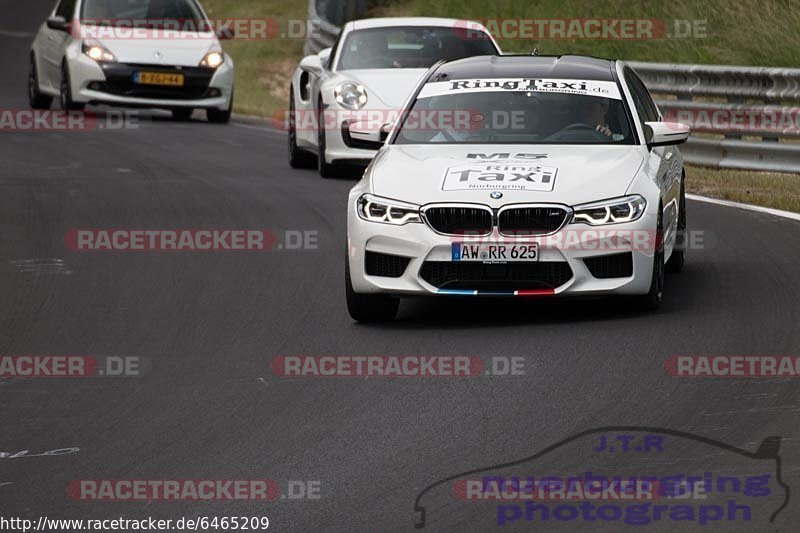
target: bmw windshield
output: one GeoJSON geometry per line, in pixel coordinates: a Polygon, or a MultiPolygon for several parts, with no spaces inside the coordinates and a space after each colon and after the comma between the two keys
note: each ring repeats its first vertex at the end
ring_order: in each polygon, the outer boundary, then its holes
{"type": "Polygon", "coordinates": [[[537,79],[472,79],[430,82],[423,87],[411,109],[402,116],[400,128],[394,142],[398,144],[592,144],[629,145],[635,142],[628,114],[616,83],[608,81],[537,79]]]}

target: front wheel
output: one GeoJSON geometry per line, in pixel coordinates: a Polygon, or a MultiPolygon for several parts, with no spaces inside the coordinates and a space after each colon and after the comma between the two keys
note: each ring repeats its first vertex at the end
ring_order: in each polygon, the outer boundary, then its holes
{"type": "Polygon", "coordinates": [[[62,65],[62,69],[60,89],[60,105],[63,110],[74,110],[79,111],[85,109],[85,104],[75,102],[72,97],[71,86],[71,82],[67,65],[66,63],[62,65]]]}
{"type": "Polygon", "coordinates": [[[40,92],[35,56],[31,55],[30,62],[30,66],[28,82],[28,88],[29,104],[32,109],[37,109],[41,110],[50,109],[53,98],[49,96],[45,95],[40,92]]]}
{"type": "Polygon", "coordinates": [[[209,123],[224,124],[229,123],[232,115],[232,111],[234,98],[233,92],[232,92],[230,101],[227,109],[222,110],[211,108],[206,110],[207,119],[209,123]]]}
{"type": "Polygon", "coordinates": [[[687,244],[688,235],[687,231],[686,210],[685,181],[685,176],[681,183],[681,190],[679,204],[679,211],[676,243],[669,260],[666,265],[667,271],[671,273],[678,273],[683,269],[685,262],[685,251],[687,244]]]}
{"type": "Polygon", "coordinates": [[[359,294],[354,292],[350,275],[349,259],[346,255],[345,261],[346,265],[345,270],[345,284],[347,305],[350,316],[356,321],[366,323],[370,323],[390,321],[395,318],[399,308],[399,299],[394,297],[383,295],[375,295],[359,294]]]}
{"type": "Polygon", "coordinates": [[[655,246],[654,257],[650,288],[648,293],[644,295],[634,297],[638,308],[643,311],[654,311],[660,307],[663,297],[665,274],[664,252],[663,245],[663,207],[659,204],[655,242],[655,246]]]}

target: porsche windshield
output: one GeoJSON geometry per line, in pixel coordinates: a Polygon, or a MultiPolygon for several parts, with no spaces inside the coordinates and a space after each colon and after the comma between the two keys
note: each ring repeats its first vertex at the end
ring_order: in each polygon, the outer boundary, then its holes
{"type": "Polygon", "coordinates": [[[471,35],[467,38],[452,27],[386,27],[360,30],[349,33],[341,49],[338,70],[363,69],[417,68],[428,68],[441,59],[453,60],[482,55],[494,55],[498,52],[489,37],[483,38],[471,35]]]}
{"type": "Polygon", "coordinates": [[[634,144],[634,138],[624,104],[615,81],[524,79],[477,79],[432,82],[423,87],[411,109],[403,115],[400,129],[395,140],[397,144],[634,144]]]}

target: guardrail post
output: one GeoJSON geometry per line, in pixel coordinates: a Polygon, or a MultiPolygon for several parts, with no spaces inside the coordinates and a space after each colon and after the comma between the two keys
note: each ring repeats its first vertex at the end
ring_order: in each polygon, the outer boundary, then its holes
{"type": "MultiPolygon", "coordinates": [[[[775,143],[779,142],[779,137],[776,133],[776,135],[763,135],[761,139],[765,142],[775,142],[775,143]]],[[[765,104],[769,105],[773,105],[780,106],[781,104],[780,100],[776,99],[771,99],[767,98],[769,99],[765,99],[765,104]]]]}

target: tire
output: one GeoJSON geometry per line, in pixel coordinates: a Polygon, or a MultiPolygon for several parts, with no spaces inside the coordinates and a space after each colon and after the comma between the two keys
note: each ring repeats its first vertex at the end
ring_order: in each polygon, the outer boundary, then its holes
{"type": "Polygon", "coordinates": [[[324,178],[335,178],[341,176],[341,168],[334,163],[328,164],[325,159],[326,147],[326,141],[325,128],[321,125],[325,124],[322,107],[323,103],[321,98],[318,103],[317,127],[318,133],[318,150],[317,165],[320,176],[324,178]]]}
{"type": "Polygon", "coordinates": [[[288,128],[288,153],[289,165],[293,168],[314,168],[316,163],[314,155],[302,149],[298,148],[297,143],[294,96],[292,87],[290,89],[289,117],[288,128]]]}
{"type": "Polygon", "coordinates": [[[679,202],[679,212],[676,245],[669,260],[666,265],[667,272],[674,273],[678,273],[683,269],[685,262],[685,250],[687,243],[688,236],[687,232],[686,211],[685,182],[685,174],[681,183],[681,190],[679,202]]]}
{"type": "Polygon", "coordinates": [[[352,286],[349,264],[349,258],[346,254],[345,259],[345,283],[347,306],[350,317],[359,322],[366,323],[373,323],[390,321],[395,318],[399,308],[399,298],[383,295],[368,295],[355,293],[352,286]]]}
{"type": "Polygon", "coordinates": [[[663,297],[665,271],[663,241],[663,206],[659,203],[659,209],[656,232],[656,248],[654,252],[654,259],[649,292],[645,295],[633,297],[636,299],[636,307],[642,311],[654,311],[660,307],[663,297]]]}
{"type": "Polygon", "coordinates": [[[211,108],[207,109],[206,112],[208,122],[216,124],[225,124],[229,123],[232,115],[232,111],[234,99],[234,95],[232,91],[231,99],[228,108],[224,110],[215,109],[211,108]]]}
{"type": "Polygon", "coordinates": [[[173,119],[179,121],[188,121],[191,117],[194,111],[194,108],[172,108],[171,112],[173,119]]]}
{"type": "Polygon", "coordinates": [[[60,89],[60,105],[63,110],[74,110],[79,111],[85,109],[85,104],[75,102],[72,98],[70,78],[68,68],[66,62],[62,66],[60,89]]]}
{"type": "Polygon", "coordinates": [[[30,65],[28,83],[28,88],[29,106],[33,109],[45,110],[51,108],[53,97],[45,95],[40,92],[35,56],[31,53],[30,61],[30,65]]]}

